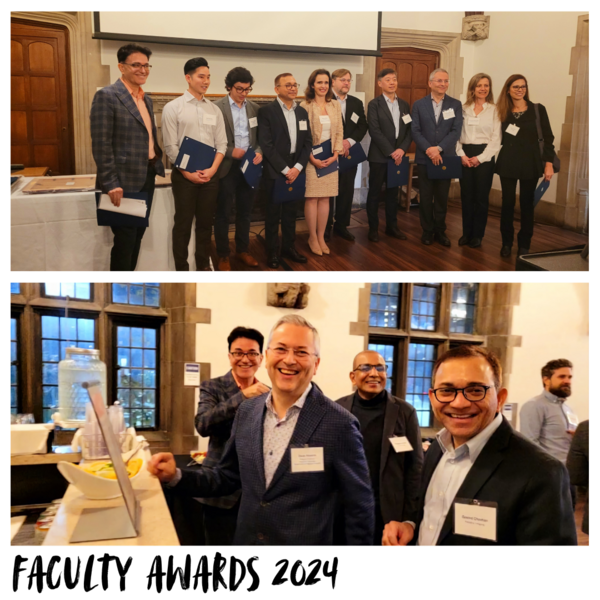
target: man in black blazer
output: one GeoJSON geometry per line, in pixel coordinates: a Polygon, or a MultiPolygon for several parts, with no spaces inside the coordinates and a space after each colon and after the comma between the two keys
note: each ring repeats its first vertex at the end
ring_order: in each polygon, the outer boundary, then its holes
{"type": "Polygon", "coordinates": [[[397,83],[397,74],[393,69],[385,68],[377,76],[379,86],[383,93],[368,103],[368,127],[371,140],[368,157],[370,171],[369,178],[369,189],[367,199],[367,211],[369,226],[368,240],[375,242],[379,241],[378,227],[379,223],[378,212],[379,198],[383,184],[386,183],[385,201],[386,221],[386,234],[397,239],[405,240],[406,236],[399,228],[397,222],[398,198],[398,187],[387,188],[387,171],[389,159],[393,159],[396,165],[400,164],[412,141],[410,109],[408,103],[396,95],[397,83]]]}
{"type": "Polygon", "coordinates": [[[460,346],[443,354],[434,365],[432,377],[434,387],[428,391],[435,418],[444,426],[426,453],[420,496],[420,510],[416,523],[392,522],[385,525],[383,545],[405,545],[414,539],[420,545],[577,545],[577,538],[569,488],[569,477],[564,465],[515,431],[500,413],[507,398],[507,390],[501,387],[502,370],[497,357],[485,348],[474,346],[460,346]]]}
{"type": "Polygon", "coordinates": [[[298,92],[298,85],[291,73],[282,73],[275,78],[275,90],[278,96],[272,103],[260,108],[258,115],[259,133],[258,139],[265,159],[264,178],[267,197],[265,228],[265,237],[268,255],[267,262],[269,267],[275,269],[279,267],[278,241],[279,220],[281,220],[282,237],[281,256],[298,263],[306,263],[307,259],[294,248],[297,202],[274,203],[273,194],[276,179],[283,176],[289,184],[294,181],[307,164],[312,146],[312,138],[307,112],[294,102],[298,92]]]}
{"type": "MultiPolygon", "coordinates": [[[[344,127],[343,137],[344,156],[348,156],[351,148],[356,144],[361,142],[368,130],[368,126],[364,110],[364,106],[361,100],[348,94],[352,80],[352,73],[344,67],[332,72],[332,87],[336,100],[341,104],[344,127]]],[[[339,236],[349,241],[354,241],[355,237],[347,228],[350,222],[354,191],[354,183],[357,171],[357,166],[346,171],[339,173],[339,190],[335,202],[335,226],[333,222],[334,216],[334,203],[330,201],[330,208],[328,222],[325,234],[326,242],[330,239],[332,230],[339,236]]]]}
{"type": "Polygon", "coordinates": [[[416,521],[418,513],[418,499],[423,459],[421,434],[415,408],[403,400],[393,396],[386,390],[386,363],[381,355],[373,351],[363,351],[355,357],[349,380],[356,386],[356,393],[340,398],[337,402],[359,419],[375,500],[375,522],[374,545],[381,544],[384,525],[391,521],[416,521]]]}

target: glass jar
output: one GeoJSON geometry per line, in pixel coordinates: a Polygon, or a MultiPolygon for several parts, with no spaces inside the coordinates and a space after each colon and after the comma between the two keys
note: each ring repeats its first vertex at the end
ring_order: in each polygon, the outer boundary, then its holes
{"type": "Polygon", "coordinates": [[[85,382],[99,382],[105,406],[107,404],[106,383],[106,365],[99,357],[99,349],[66,348],[66,358],[59,362],[58,371],[59,405],[60,419],[63,426],[77,428],[84,425],[86,418],[86,406],[89,401],[87,390],[80,385],[85,382]]]}

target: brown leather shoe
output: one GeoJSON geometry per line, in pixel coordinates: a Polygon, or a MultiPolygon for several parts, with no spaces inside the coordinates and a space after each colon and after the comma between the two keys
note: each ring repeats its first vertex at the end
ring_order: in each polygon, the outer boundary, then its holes
{"type": "Polygon", "coordinates": [[[231,267],[229,257],[220,257],[219,259],[218,266],[218,270],[221,271],[230,271],[231,267]]]}
{"type": "Polygon", "coordinates": [[[258,266],[258,262],[250,253],[246,252],[241,252],[243,253],[238,253],[237,252],[236,257],[240,260],[246,265],[252,267],[256,267],[258,266]]]}

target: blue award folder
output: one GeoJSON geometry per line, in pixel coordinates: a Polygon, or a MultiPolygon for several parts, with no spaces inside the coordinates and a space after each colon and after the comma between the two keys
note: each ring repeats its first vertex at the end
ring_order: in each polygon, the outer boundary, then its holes
{"type": "Polygon", "coordinates": [[[339,156],[339,168],[340,174],[344,172],[351,169],[361,163],[368,159],[360,143],[356,143],[355,145],[350,148],[349,153],[347,157],[339,156]]]}
{"type": "Polygon", "coordinates": [[[399,165],[396,165],[394,160],[392,158],[388,158],[387,167],[387,187],[392,188],[407,185],[409,180],[410,160],[406,155],[404,155],[399,165]]]}
{"type": "Polygon", "coordinates": [[[549,187],[551,182],[543,179],[539,185],[536,189],[534,195],[534,207],[537,205],[549,187]]]}
{"type": "Polygon", "coordinates": [[[246,181],[252,189],[256,189],[258,187],[262,173],[263,166],[261,161],[257,166],[252,162],[256,156],[255,152],[250,146],[241,160],[240,169],[242,172],[246,181]]]}
{"type": "MultiPolygon", "coordinates": [[[[331,140],[327,140],[321,144],[312,147],[312,153],[314,157],[319,160],[327,160],[333,156],[331,140]]],[[[339,167],[339,161],[335,161],[328,166],[320,169],[315,169],[318,178],[322,177],[331,173],[338,171],[339,167]]]]}
{"type": "Polygon", "coordinates": [[[208,145],[186,136],[181,144],[175,164],[175,166],[188,172],[193,172],[210,168],[213,164],[216,153],[216,149],[208,145]]]}
{"type": "Polygon", "coordinates": [[[428,179],[458,179],[462,178],[462,162],[460,156],[443,156],[442,158],[443,162],[438,165],[434,165],[432,161],[428,159],[427,166],[427,175],[428,179]]]}
{"type": "Polygon", "coordinates": [[[284,175],[280,175],[275,181],[272,201],[277,204],[282,203],[305,199],[306,175],[304,169],[292,184],[288,184],[284,175]]]}
{"type": "MultiPolygon", "coordinates": [[[[147,206],[146,217],[139,217],[131,215],[109,211],[97,209],[97,224],[100,226],[126,227],[148,227],[152,201],[148,199],[148,192],[139,192],[135,193],[129,192],[125,192],[124,197],[146,201],[147,206]]],[[[96,205],[98,206],[102,193],[96,190],[96,205]]]]}

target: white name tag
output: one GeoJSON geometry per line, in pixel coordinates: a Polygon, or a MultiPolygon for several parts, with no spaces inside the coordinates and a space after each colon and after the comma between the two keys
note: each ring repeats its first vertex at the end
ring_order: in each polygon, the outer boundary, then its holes
{"type": "Polygon", "coordinates": [[[496,507],[467,504],[456,502],[454,504],[454,533],[493,541],[497,541],[496,526],[496,519],[497,511],[496,507]]]}
{"type": "Polygon", "coordinates": [[[323,447],[318,447],[314,448],[291,448],[291,473],[306,472],[319,472],[324,471],[324,456],[323,447]]]}
{"type": "Polygon", "coordinates": [[[249,162],[250,161],[246,160],[241,170],[243,174],[246,170],[249,164],[249,162]]]}
{"type": "Polygon", "coordinates": [[[206,125],[216,125],[216,115],[213,115],[204,113],[203,118],[203,124],[206,125]]]}
{"type": "Polygon", "coordinates": [[[479,125],[480,121],[479,117],[469,117],[468,120],[468,125],[479,125]]]}
{"type": "Polygon", "coordinates": [[[406,436],[394,436],[389,439],[396,453],[412,451],[413,448],[406,436]]]}
{"type": "Polygon", "coordinates": [[[444,120],[447,120],[455,117],[454,109],[450,108],[442,112],[442,113],[444,120]]]}
{"type": "Polygon", "coordinates": [[[319,116],[320,122],[321,124],[330,123],[330,117],[327,115],[321,115],[319,116]]]}
{"type": "Polygon", "coordinates": [[[257,117],[251,117],[253,118],[249,118],[249,124],[250,128],[258,127],[257,126],[258,124],[257,117]]]}
{"type": "Polygon", "coordinates": [[[520,129],[519,127],[514,124],[511,124],[507,127],[506,132],[514,136],[516,136],[518,133],[520,129]]]}
{"type": "Polygon", "coordinates": [[[413,121],[410,114],[407,114],[402,116],[402,121],[406,124],[407,124],[413,121]]]}
{"type": "Polygon", "coordinates": [[[185,170],[189,161],[190,156],[186,154],[183,155],[180,165],[178,167],[185,170]]]}
{"type": "Polygon", "coordinates": [[[299,121],[299,130],[307,130],[307,122],[306,120],[303,120],[299,121]]]}
{"type": "Polygon", "coordinates": [[[312,151],[315,156],[321,153],[322,153],[323,149],[322,147],[317,147],[319,148],[316,148],[312,151]]]}
{"type": "Polygon", "coordinates": [[[353,112],[350,118],[351,118],[351,122],[352,121],[355,123],[357,123],[359,119],[359,116],[355,113],[353,112]]]}

